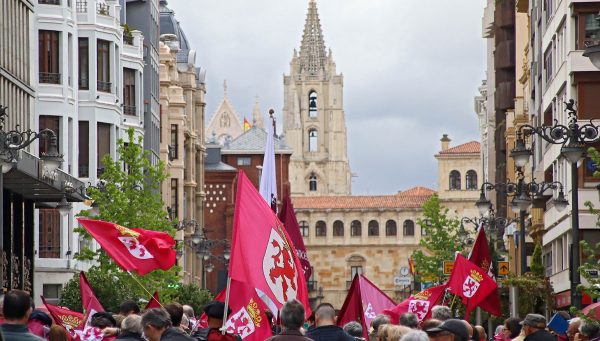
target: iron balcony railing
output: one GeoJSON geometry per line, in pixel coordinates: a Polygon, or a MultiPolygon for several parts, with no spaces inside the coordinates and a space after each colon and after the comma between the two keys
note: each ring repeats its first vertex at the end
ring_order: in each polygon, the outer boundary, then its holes
{"type": "Polygon", "coordinates": [[[40,83],[61,84],[61,74],[59,73],[54,73],[40,72],[39,75],[39,81],[40,83]]]}
{"type": "Polygon", "coordinates": [[[111,88],[111,82],[99,81],[98,79],[97,84],[97,90],[99,91],[106,92],[110,92],[111,88]]]}

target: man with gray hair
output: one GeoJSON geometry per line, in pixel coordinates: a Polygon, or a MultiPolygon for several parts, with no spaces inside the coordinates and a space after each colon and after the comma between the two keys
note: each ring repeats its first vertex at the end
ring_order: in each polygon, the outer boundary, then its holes
{"type": "Polygon", "coordinates": [[[449,307],[440,305],[437,305],[432,308],[432,314],[431,319],[436,319],[442,321],[442,322],[452,318],[452,312],[450,308],[449,307]]]}
{"type": "Polygon", "coordinates": [[[378,339],[378,335],[377,337],[379,327],[382,325],[391,323],[390,322],[390,317],[386,315],[382,314],[378,315],[372,320],[370,325],[371,329],[369,336],[369,340],[372,341],[377,341],[378,339]]]}
{"type": "Polygon", "coordinates": [[[171,317],[167,311],[161,308],[155,308],[146,311],[142,317],[142,325],[144,334],[148,339],[150,341],[196,341],[181,330],[182,329],[172,327],[171,317]]]}
{"type": "Polygon", "coordinates": [[[142,332],[142,317],[135,314],[131,314],[125,318],[121,323],[121,332],[118,337],[115,341],[143,341],[142,332]]]}
{"type": "Polygon", "coordinates": [[[358,340],[365,340],[363,337],[363,329],[361,324],[355,321],[352,321],[347,323],[343,326],[343,330],[351,336],[355,337],[358,340]]]}
{"type": "Polygon", "coordinates": [[[335,325],[335,319],[336,315],[334,310],[331,305],[326,305],[322,304],[315,312],[315,321],[316,327],[306,333],[306,337],[307,337],[315,341],[354,341],[355,339],[349,335],[340,327],[335,325]]]}
{"type": "Polygon", "coordinates": [[[424,331],[418,330],[412,330],[400,338],[400,341],[429,341],[429,336],[424,331]]]}
{"type": "Polygon", "coordinates": [[[582,320],[579,330],[580,334],[587,340],[593,341],[600,340],[600,325],[597,321],[587,320],[582,320]]]}
{"type": "Polygon", "coordinates": [[[412,329],[417,329],[419,323],[418,319],[416,315],[412,313],[404,313],[400,316],[399,321],[399,325],[408,327],[412,329]]]}
{"type": "Polygon", "coordinates": [[[305,321],[305,310],[302,304],[298,300],[292,299],[284,304],[280,312],[280,319],[283,329],[280,334],[274,336],[266,340],[269,341],[285,340],[298,341],[309,341],[312,340],[302,335],[300,329],[305,321]]]}

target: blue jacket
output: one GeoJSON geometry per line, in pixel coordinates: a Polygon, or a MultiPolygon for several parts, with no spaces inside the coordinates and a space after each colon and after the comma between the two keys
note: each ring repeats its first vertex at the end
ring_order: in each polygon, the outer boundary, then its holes
{"type": "Polygon", "coordinates": [[[345,332],[341,327],[333,325],[326,326],[320,326],[308,331],[305,336],[316,341],[355,341],[356,339],[345,332]]]}

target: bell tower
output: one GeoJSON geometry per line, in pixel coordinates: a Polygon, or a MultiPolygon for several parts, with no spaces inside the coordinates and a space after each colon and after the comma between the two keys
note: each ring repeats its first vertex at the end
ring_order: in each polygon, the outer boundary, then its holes
{"type": "Polygon", "coordinates": [[[287,143],[292,147],[293,151],[289,167],[289,176],[292,195],[349,195],[351,191],[351,176],[347,153],[347,136],[343,106],[343,74],[336,74],[336,65],[333,60],[331,49],[327,50],[324,41],[323,34],[315,0],[310,0],[299,53],[295,49],[290,64],[290,75],[284,75],[284,92],[283,125],[287,143]]]}

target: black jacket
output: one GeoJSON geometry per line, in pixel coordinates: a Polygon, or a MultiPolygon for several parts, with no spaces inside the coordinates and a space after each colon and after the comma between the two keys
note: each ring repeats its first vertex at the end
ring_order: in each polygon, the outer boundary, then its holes
{"type": "Polygon", "coordinates": [[[556,337],[552,335],[552,334],[545,330],[539,330],[533,333],[532,333],[525,337],[524,341],[555,341],[556,337]]]}
{"type": "Polygon", "coordinates": [[[141,334],[129,332],[122,332],[122,333],[118,335],[118,337],[113,341],[145,341],[141,334]]]}
{"type": "Polygon", "coordinates": [[[305,336],[316,341],[355,341],[356,339],[345,332],[341,327],[333,325],[326,326],[320,326],[308,331],[305,336]]]}
{"type": "Polygon", "coordinates": [[[195,339],[191,337],[179,328],[178,328],[171,327],[166,330],[165,330],[161,336],[160,341],[195,341],[195,339]]]}
{"type": "Polygon", "coordinates": [[[29,332],[26,325],[22,324],[6,324],[6,323],[1,326],[2,333],[5,341],[43,341],[43,339],[29,332]]]}

